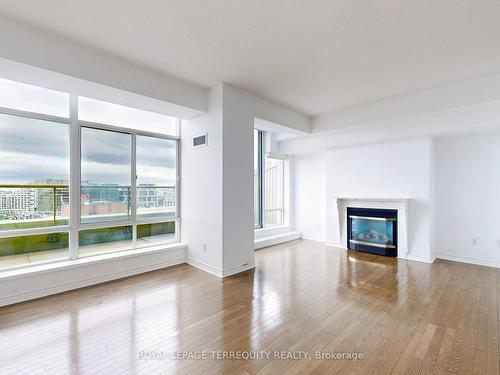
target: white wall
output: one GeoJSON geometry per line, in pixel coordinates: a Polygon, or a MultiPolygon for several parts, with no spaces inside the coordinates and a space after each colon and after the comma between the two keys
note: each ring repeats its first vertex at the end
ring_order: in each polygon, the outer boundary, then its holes
{"type": "Polygon", "coordinates": [[[497,245],[500,235],[500,133],[463,136],[436,140],[435,148],[435,249],[438,257],[500,267],[500,249],[497,245]],[[473,245],[473,238],[476,238],[476,245],[473,245]]]}
{"type": "Polygon", "coordinates": [[[326,152],[319,152],[315,154],[294,155],[295,167],[295,215],[296,229],[302,233],[303,237],[334,243],[338,242],[336,227],[337,213],[334,199],[338,197],[359,198],[400,198],[411,199],[409,210],[409,252],[412,257],[427,260],[432,259],[431,248],[431,234],[432,216],[431,203],[432,195],[431,188],[432,154],[433,144],[431,139],[418,139],[406,141],[331,149],[326,152]]]}
{"type": "Polygon", "coordinates": [[[222,251],[223,247],[222,222],[222,178],[223,156],[222,152],[223,132],[223,86],[220,85],[210,90],[207,114],[188,120],[183,120],[181,126],[181,217],[182,241],[188,244],[188,262],[218,275],[222,272],[222,251]],[[200,135],[208,132],[208,146],[193,148],[192,143],[193,137],[200,135]],[[206,252],[202,247],[206,243],[206,252]]]}
{"type": "Polygon", "coordinates": [[[294,175],[294,205],[295,229],[302,234],[303,238],[321,241],[326,241],[326,155],[323,151],[318,153],[297,155],[293,155],[294,175]]]}
{"type": "Polygon", "coordinates": [[[334,149],[327,152],[327,242],[335,242],[336,235],[328,228],[333,227],[332,221],[336,218],[337,213],[332,201],[336,197],[373,198],[390,198],[411,199],[409,204],[408,229],[408,252],[412,257],[427,259],[431,258],[431,188],[432,139],[417,139],[407,141],[334,149]]]}
{"type": "Polygon", "coordinates": [[[19,270],[3,271],[0,276],[0,307],[11,304],[101,283],[180,264],[185,263],[186,259],[186,252],[185,245],[173,244],[164,249],[153,250],[146,252],[135,250],[94,256],[48,264],[41,264],[19,270]]]}
{"type": "Polygon", "coordinates": [[[297,126],[307,124],[307,119],[297,116],[288,110],[256,98],[250,94],[225,84],[221,84],[210,92],[208,113],[182,122],[182,210],[181,214],[182,226],[182,240],[188,243],[188,262],[220,276],[225,276],[255,267],[253,213],[253,128],[256,114],[270,119],[293,118],[297,126]],[[191,146],[193,136],[205,133],[208,132],[208,146],[196,149],[191,146]],[[207,251],[202,250],[203,244],[207,244],[207,251]]]}
{"type": "Polygon", "coordinates": [[[254,115],[252,108],[248,103],[246,94],[228,85],[224,85],[224,99],[223,112],[224,116],[223,163],[223,267],[224,275],[242,271],[255,266],[254,241],[254,219],[253,215],[254,181],[253,171],[254,153],[253,143],[254,115]]]}

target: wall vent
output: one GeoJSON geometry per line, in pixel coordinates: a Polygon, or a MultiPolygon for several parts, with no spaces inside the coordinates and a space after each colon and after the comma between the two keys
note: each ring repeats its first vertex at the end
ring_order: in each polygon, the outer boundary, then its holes
{"type": "Polygon", "coordinates": [[[193,147],[197,147],[206,146],[208,142],[208,135],[206,132],[205,134],[198,136],[194,137],[193,140],[193,147]]]}

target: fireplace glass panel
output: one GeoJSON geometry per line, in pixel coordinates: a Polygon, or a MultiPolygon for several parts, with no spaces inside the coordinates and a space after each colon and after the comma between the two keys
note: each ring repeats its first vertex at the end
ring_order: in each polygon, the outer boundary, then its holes
{"type": "Polygon", "coordinates": [[[394,246],[393,219],[379,218],[359,217],[351,216],[351,242],[357,244],[393,248],[394,246]]]}

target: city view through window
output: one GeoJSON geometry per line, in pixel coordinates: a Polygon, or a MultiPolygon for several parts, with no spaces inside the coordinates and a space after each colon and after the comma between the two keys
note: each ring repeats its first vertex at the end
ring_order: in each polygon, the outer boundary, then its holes
{"type": "Polygon", "coordinates": [[[174,118],[121,106],[105,105],[101,102],[88,100],[86,104],[94,122],[88,126],[81,120],[78,124],[80,139],[80,150],[70,150],[70,127],[75,126],[69,117],[69,94],[62,93],[0,79],[0,269],[129,249],[135,247],[144,247],[176,240],[177,222],[177,137],[172,133],[174,118]],[[70,188],[70,166],[75,157],[80,167],[80,187],[70,188]],[[142,135],[140,122],[134,127],[129,123],[120,131],[120,120],[131,119],[148,121],[147,132],[142,135]],[[106,109],[104,119],[113,122],[113,126],[97,123],[100,108],[106,109]],[[70,193],[79,195],[80,207],[72,212],[70,193]],[[69,229],[70,216],[79,214],[79,228],[69,229]],[[78,236],[78,248],[70,252],[70,236],[78,236]],[[114,122],[112,110],[116,108],[120,110],[114,122]],[[161,127],[161,118],[165,118],[165,128],[161,127]],[[116,221],[118,226],[109,226],[116,221]],[[96,109],[90,106],[96,102],[96,109]],[[101,229],[99,223],[106,224],[101,229]]]}
{"type": "Polygon", "coordinates": [[[260,228],[280,226],[285,224],[285,160],[270,157],[269,153],[265,153],[265,132],[254,129],[254,228],[260,228]]]}

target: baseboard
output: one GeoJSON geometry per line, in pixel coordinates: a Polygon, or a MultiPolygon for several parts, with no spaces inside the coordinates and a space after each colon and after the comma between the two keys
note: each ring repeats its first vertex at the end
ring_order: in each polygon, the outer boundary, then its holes
{"type": "Polygon", "coordinates": [[[301,238],[300,232],[288,232],[282,234],[256,239],[254,241],[254,247],[256,250],[262,248],[279,244],[287,242],[301,238]]]}
{"type": "Polygon", "coordinates": [[[212,274],[220,278],[223,278],[223,274],[222,270],[212,266],[200,261],[190,258],[188,258],[186,262],[187,263],[192,266],[201,270],[212,274]]]}
{"type": "Polygon", "coordinates": [[[212,266],[200,261],[188,257],[187,263],[201,270],[209,273],[221,278],[227,277],[236,274],[255,268],[255,263],[253,262],[245,265],[233,267],[224,271],[212,266]]]}
{"type": "Polygon", "coordinates": [[[476,265],[492,267],[496,268],[500,268],[500,262],[494,262],[492,261],[479,258],[464,256],[452,254],[445,253],[439,252],[436,257],[439,259],[441,259],[453,261],[464,263],[474,264],[476,265]]]}
{"type": "MultiPolygon", "coordinates": [[[[436,258],[420,256],[416,255],[408,254],[406,256],[406,260],[422,262],[432,264],[435,260],[436,258]]],[[[403,257],[402,259],[404,259],[403,257]]]]}
{"type": "Polygon", "coordinates": [[[28,274],[9,280],[0,280],[0,293],[7,296],[0,298],[0,306],[4,306],[81,288],[123,278],[172,266],[185,263],[185,248],[179,248],[163,253],[143,254],[140,258],[140,262],[135,261],[138,257],[123,259],[118,258],[113,262],[102,263],[93,265],[87,264],[80,268],[62,269],[40,274],[28,274]],[[36,285],[46,285],[52,283],[51,287],[36,289],[36,285]],[[113,272],[110,267],[115,268],[123,269],[118,272],[113,272]],[[137,267],[136,263],[143,263],[143,265],[137,267]]]}
{"type": "Polygon", "coordinates": [[[224,271],[223,273],[223,277],[227,277],[230,276],[247,271],[255,268],[255,263],[249,263],[249,264],[241,266],[237,266],[224,271]]]}
{"type": "Polygon", "coordinates": [[[335,243],[327,242],[325,242],[325,246],[333,247],[338,248],[344,249],[348,250],[343,245],[335,243]]]}
{"type": "Polygon", "coordinates": [[[304,236],[302,233],[301,235],[301,239],[311,241],[320,242],[325,243],[325,240],[324,239],[320,239],[312,237],[304,236]]]}

